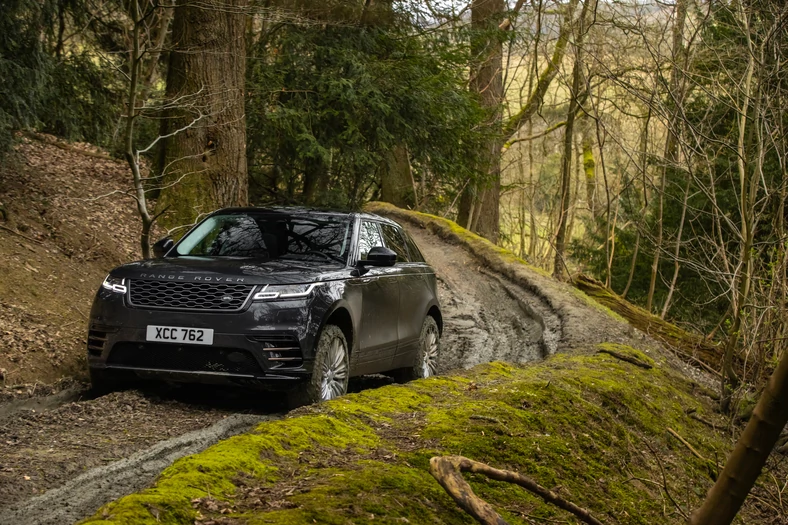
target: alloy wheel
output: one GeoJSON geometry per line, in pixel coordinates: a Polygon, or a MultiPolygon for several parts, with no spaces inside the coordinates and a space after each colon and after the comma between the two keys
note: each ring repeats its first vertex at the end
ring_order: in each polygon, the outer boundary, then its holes
{"type": "Polygon", "coordinates": [[[437,373],[437,363],[439,355],[439,338],[437,326],[433,324],[428,329],[424,342],[422,369],[422,378],[431,377],[437,373]]]}
{"type": "Polygon", "coordinates": [[[328,350],[328,354],[322,364],[321,399],[323,401],[334,399],[344,394],[347,386],[348,374],[347,349],[343,340],[337,337],[332,340],[328,350]]]}

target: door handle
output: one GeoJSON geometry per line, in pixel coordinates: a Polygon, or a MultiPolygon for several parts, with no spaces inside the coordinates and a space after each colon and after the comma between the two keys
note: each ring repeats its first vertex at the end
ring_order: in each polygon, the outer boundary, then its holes
{"type": "Polygon", "coordinates": [[[359,282],[363,284],[364,284],[377,280],[378,276],[374,276],[372,277],[361,278],[359,282]]]}

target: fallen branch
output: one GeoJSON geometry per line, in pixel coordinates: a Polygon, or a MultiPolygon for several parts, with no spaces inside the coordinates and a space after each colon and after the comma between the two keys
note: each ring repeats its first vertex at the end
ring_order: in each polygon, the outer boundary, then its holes
{"type": "Polygon", "coordinates": [[[0,229],[11,233],[23,238],[27,240],[38,244],[43,245],[43,242],[33,238],[27,236],[10,228],[0,225],[0,229]]]}
{"type": "Polygon", "coordinates": [[[701,455],[698,451],[693,448],[691,444],[684,439],[681,435],[679,435],[676,431],[669,427],[665,429],[673,436],[678,440],[694,455],[698,458],[704,461],[711,463],[711,461],[701,455]]]}
{"type": "Polygon", "coordinates": [[[615,358],[632,364],[641,368],[652,370],[653,366],[649,364],[630,356],[625,355],[615,351],[607,349],[599,349],[596,353],[601,353],[609,355],[615,358]]]}
{"type": "Polygon", "coordinates": [[[461,474],[463,472],[482,474],[494,480],[517,484],[535,494],[547,502],[555,505],[571,513],[583,522],[593,525],[602,525],[602,522],[593,517],[589,511],[562,498],[555,493],[543,487],[530,478],[512,471],[500,470],[479,462],[460,456],[436,457],[430,459],[430,473],[462,509],[484,525],[509,525],[487,502],[477,496],[461,474]]]}
{"type": "Polygon", "coordinates": [[[712,422],[705,419],[698,415],[694,413],[692,413],[688,415],[693,419],[706,425],[710,427],[714,430],[718,430],[718,426],[712,422]]]}

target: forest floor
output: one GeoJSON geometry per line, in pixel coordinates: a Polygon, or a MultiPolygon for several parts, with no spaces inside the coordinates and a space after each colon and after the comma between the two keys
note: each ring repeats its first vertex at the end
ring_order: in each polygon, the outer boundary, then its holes
{"type": "MultiPolygon", "coordinates": [[[[124,164],[107,159],[85,145],[55,146],[46,142],[24,139],[0,175],[0,205],[6,213],[0,222],[0,370],[3,374],[0,396],[0,523],[67,523],[89,516],[105,503],[149,486],[165,467],[226,437],[248,430],[261,421],[281,419],[284,409],[280,398],[225,389],[152,386],[92,398],[84,381],[84,326],[94,291],[111,267],[135,258],[138,227],[131,200],[117,195],[100,198],[124,187],[127,176],[124,164]]],[[[507,387],[502,376],[526,377],[516,369],[461,372],[496,359],[516,364],[533,363],[554,354],[586,353],[602,342],[633,346],[684,378],[679,386],[697,394],[712,384],[706,375],[680,362],[656,343],[574,289],[516,261],[496,262],[509,256],[497,252],[450,226],[380,205],[377,210],[404,223],[437,273],[445,323],[440,375],[461,377],[461,392],[473,392],[471,402],[478,426],[508,420],[508,415],[491,415],[499,405],[484,406],[484,396],[507,387]]],[[[412,436],[427,424],[422,404],[392,415],[395,428],[372,414],[395,388],[386,377],[372,376],[353,381],[352,390],[360,393],[361,409],[398,452],[393,456],[375,452],[372,458],[403,466],[392,458],[420,447],[432,450],[439,445],[439,435],[424,441],[412,436]]],[[[282,490],[264,510],[276,510],[276,506],[305,508],[298,498],[309,484],[307,475],[293,486],[263,489],[282,490]]],[[[727,433],[693,428],[703,443],[716,445],[701,452],[724,454],[731,441],[727,433]]],[[[342,476],[348,461],[371,460],[354,456],[341,461],[333,455],[344,439],[337,433],[336,447],[316,471],[342,476]]],[[[439,391],[429,394],[447,415],[458,409],[458,398],[453,388],[436,381],[439,391]]],[[[210,497],[192,505],[187,501],[189,524],[199,515],[228,510],[210,497]]],[[[159,522],[159,509],[143,500],[144,521],[159,522]]],[[[250,480],[239,483],[235,474],[229,480],[240,490],[264,490],[250,480]]],[[[282,422],[298,426],[299,415],[320,414],[322,409],[310,409],[282,422]]],[[[674,450],[657,447],[671,465],[679,461],[674,450]]],[[[630,369],[614,367],[602,372],[631,377],[630,369]]],[[[468,429],[467,414],[458,414],[456,430],[468,429]]],[[[101,515],[123,524],[125,518],[105,509],[101,515]]],[[[517,430],[533,443],[532,428],[517,430]]],[[[594,423],[579,419],[571,425],[597,425],[598,413],[594,423]]],[[[349,518],[355,523],[370,520],[366,514],[349,518]]],[[[174,470],[193,475],[178,462],[174,470]]],[[[399,410],[396,400],[383,411],[399,410]]],[[[183,503],[176,493],[172,509],[183,503]]],[[[550,417],[549,402],[540,416],[550,417]]],[[[711,403],[695,408],[708,412],[711,403]]],[[[649,496],[661,499],[659,488],[649,496]]],[[[456,522],[468,521],[450,512],[456,522]]],[[[359,436],[370,429],[358,427],[359,436]]]]}

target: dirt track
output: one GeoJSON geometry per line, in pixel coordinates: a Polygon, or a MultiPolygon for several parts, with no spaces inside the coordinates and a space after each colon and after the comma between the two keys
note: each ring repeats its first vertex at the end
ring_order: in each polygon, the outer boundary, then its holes
{"type": "MultiPolygon", "coordinates": [[[[249,428],[258,420],[279,416],[283,408],[277,398],[259,394],[210,389],[160,388],[152,390],[119,392],[95,399],[86,399],[87,391],[71,390],[71,395],[0,405],[0,523],[65,523],[90,515],[104,503],[148,485],[162,468],[177,458],[201,450],[216,441],[249,428]]],[[[468,252],[416,227],[408,227],[427,258],[437,271],[444,317],[441,373],[494,360],[526,363],[554,352],[561,337],[561,320],[544,301],[501,277],[484,271],[468,252]]],[[[387,380],[372,377],[354,382],[354,390],[384,385],[387,380]]]]}

